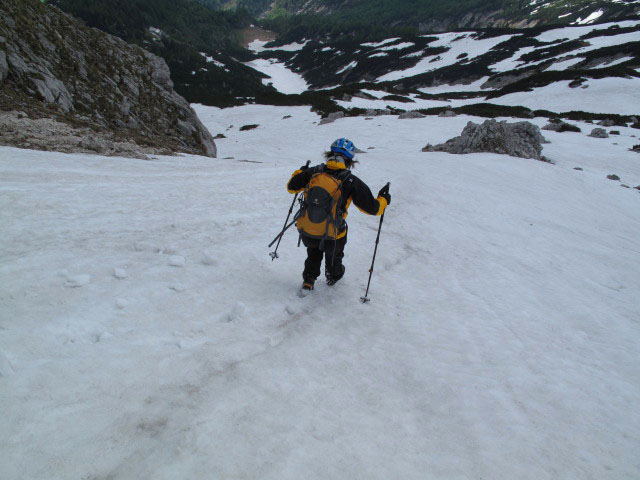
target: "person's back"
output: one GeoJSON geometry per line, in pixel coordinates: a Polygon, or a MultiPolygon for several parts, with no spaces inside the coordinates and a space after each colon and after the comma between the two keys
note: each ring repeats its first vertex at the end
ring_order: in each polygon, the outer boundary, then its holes
{"type": "Polygon", "coordinates": [[[330,151],[325,153],[325,163],[311,168],[304,166],[294,172],[287,185],[287,190],[291,193],[304,192],[303,210],[296,223],[302,242],[307,249],[301,294],[305,294],[314,288],[315,281],[320,274],[323,256],[325,260],[325,277],[328,285],[333,285],[343,277],[345,268],[342,262],[347,238],[348,227],[346,221],[349,206],[354,203],[358,209],[369,215],[381,215],[390,201],[390,194],[383,188],[379,193],[377,198],[373,196],[368,186],[350,171],[355,164],[355,145],[344,137],[333,142],[330,151]]]}

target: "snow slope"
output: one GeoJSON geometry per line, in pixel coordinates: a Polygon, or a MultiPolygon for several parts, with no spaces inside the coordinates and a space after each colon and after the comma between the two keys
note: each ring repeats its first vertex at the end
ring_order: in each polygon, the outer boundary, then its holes
{"type": "Polygon", "coordinates": [[[274,88],[282,93],[289,94],[298,94],[302,93],[308,89],[308,85],[302,76],[292,71],[286,67],[284,63],[276,61],[272,59],[255,59],[245,64],[267,75],[270,77],[261,81],[267,85],[271,84],[274,88]]]}
{"type": "Polygon", "coordinates": [[[323,126],[309,109],[250,106],[222,110],[196,106],[197,113],[213,134],[225,133],[218,145],[221,158],[159,157],[149,161],[40,152],[0,147],[0,432],[0,478],[11,480],[64,478],[457,479],[616,479],[640,477],[640,327],[638,323],[640,307],[640,193],[605,178],[613,172],[631,187],[640,184],[639,154],[628,151],[638,130],[622,128],[620,137],[599,140],[582,134],[544,132],[551,142],[543,150],[557,165],[491,154],[455,155],[419,152],[422,146],[456,136],[470,118],[346,118],[323,126]],[[368,305],[359,302],[367,280],[378,220],[351,209],[345,278],[332,289],[322,284],[306,300],[295,297],[304,257],[293,232],[284,237],[276,262],[269,258],[267,244],[281,227],[292,198],[283,187],[292,170],[311,158],[315,163],[332,140],[346,134],[365,152],[355,172],[376,191],[389,180],[393,199],[384,222],[368,305]],[[239,127],[250,122],[261,126],[243,133],[239,127]]]}

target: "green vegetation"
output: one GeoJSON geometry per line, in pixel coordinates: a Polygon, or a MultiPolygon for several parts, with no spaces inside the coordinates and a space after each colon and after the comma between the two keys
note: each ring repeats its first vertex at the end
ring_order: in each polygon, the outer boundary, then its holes
{"type": "Polygon", "coordinates": [[[86,24],[121,38],[130,43],[134,43],[163,58],[168,64],[176,90],[190,102],[221,106],[227,106],[244,103],[243,99],[273,89],[262,84],[263,75],[239,63],[251,59],[251,54],[241,46],[236,36],[238,30],[249,25],[252,20],[246,10],[224,11],[214,10],[220,6],[212,1],[202,2],[194,0],[114,0],[97,2],[93,0],[49,0],[61,9],[83,20],[86,24]],[[203,53],[216,60],[208,63],[203,53]]]}
{"type": "Polygon", "coordinates": [[[195,0],[112,0],[108,1],[82,0],[50,0],[50,2],[65,11],[84,20],[88,26],[95,27],[124,39],[129,42],[143,42],[148,36],[150,26],[159,29],[165,34],[199,49],[224,48],[231,48],[235,46],[233,40],[233,30],[249,25],[251,18],[244,9],[231,12],[218,11],[195,0]]]}
{"type": "Polygon", "coordinates": [[[327,8],[332,13],[294,15],[281,13],[285,11],[290,12],[299,10],[305,2],[301,0],[277,0],[275,9],[271,10],[268,20],[262,21],[265,28],[278,32],[285,41],[298,37],[303,31],[308,38],[326,34],[334,36],[346,35],[355,38],[359,41],[381,38],[391,35],[405,35],[418,33],[420,23],[436,19],[450,23],[454,26],[463,13],[472,12],[479,13],[492,12],[515,4],[528,3],[517,0],[443,0],[435,1],[413,0],[327,0],[316,3],[327,8]]]}

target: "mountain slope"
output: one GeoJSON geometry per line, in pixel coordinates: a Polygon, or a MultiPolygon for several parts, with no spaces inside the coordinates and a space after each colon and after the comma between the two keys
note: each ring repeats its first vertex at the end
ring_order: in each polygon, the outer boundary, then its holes
{"type": "Polygon", "coordinates": [[[165,59],[169,67],[176,91],[185,97],[188,101],[222,106],[243,103],[245,98],[275,92],[261,83],[263,75],[243,65],[241,61],[248,61],[250,57],[244,48],[240,46],[237,36],[237,29],[249,25],[250,19],[244,11],[230,12],[218,11],[195,0],[118,0],[107,2],[97,2],[90,0],[51,0],[61,9],[81,19],[91,26],[117,36],[128,42],[136,44],[165,59]]]}
{"type": "Polygon", "coordinates": [[[639,193],[605,177],[616,172],[630,186],[640,185],[638,154],[628,151],[636,131],[622,126],[620,138],[598,139],[581,134],[548,132],[544,152],[556,165],[492,154],[455,155],[419,152],[424,143],[438,143],[458,134],[470,117],[399,120],[392,116],[342,119],[324,126],[310,109],[249,106],[221,110],[196,107],[209,130],[227,135],[219,141],[220,159],[159,157],[151,161],[44,153],[0,147],[0,375],[0,471],[4,480],[67,478],[258,478],[270,480],[345,478],[434,480],[595,478],[609,480],[638,477],[640,345],[637,317],[640,295],[639,193]],[[276,262],[269,258],[267,244],[280,228],[292,199],[284,189],[290,173],[307,159],[317,162],[331,141],[346,133],[364,152],[354,173],[376,190],[390,180],[393,199],[384,220],[368,304],[361,304],[379,221],[350,208],[345,278],[332,289],[321,283],[311,297],[297,299],[304,257],[293,231],[284,237],[276,262]],[[241,131],[245,124],[259,124],[254,130],[241,131]]]}
{"type": "Polygon", "coordinates": [[[316,41],[298,39],[298,43],[256,48],[261,58],[270,60],[272,70],[277,65],[303,77],[316,97],[332,98],[342,108],[354,107],[383,109],[389,106],[403,110],[423,110],[427,113],[440,113],[436,108],[471,106],[475,104],[498,103],[513,94],[531,98],[520,103],[510,101],[506,104],[559,113],[579,109],[587,112],[631,115],[640,114],[640,19],[614,23],[557,28],[480,31],[463,31],[429,35],[404,35],[368,42],[342,38],[316,41]],[[563,110],[555,110],[546,100],[546,95],[536,93],[536,89],[553,88],[565,98],[563,110]],[[612,97],[628,99],[618,103],[610,101],[612,97]]]}
{"type": "Polygon", "coordinates": [[[258,5],[268,9],[261,14],[273,18],[283,17],[279,21],[270,23],[273,27],[283,31],[305,28],[326,31],[339,30],[345,33],[368,26],[386,27],[391,26],[409,26],[418,28],[424,32],[438,32],[466,28],[514,28],[575,23],[590,21],[616,21],[640,15],[640,3],[635,0],[526,0],[496,0],[486,1],[474,0],[452,1],[379,0],[375,1],[355,0],[328,1],[324,0],[284,0],[266,4],[260,1],[244,0],[243,6],[255,12],[258,5]]]}
{"type": "Polygon", "coordinates": [[[16,111],[22,118],[9,129],[3,122],[2,141],[25,146],[37,144],[32,137],[39,137],[50,128],[48,137],[42,139],[41,148],[79,148],[107,152],[117,143],[131,143],[158,151],[181,151],[215,156],[215,145],[211,136],[197,118],[187,102],[174,91],[166,63],[160,58],[142,49],[95,29],[90,29],[54,7],[42,4],[36,0],[5,0],[0,7],[0,109],[5,112],[16,111]],[[30,117],[38,123],[25,131],[25,117],[30,117]],[[68,142],[59,139],[63,134],[69,136],[68,142]],[[81,129],[76,135],[68,129],[81,129]]]}

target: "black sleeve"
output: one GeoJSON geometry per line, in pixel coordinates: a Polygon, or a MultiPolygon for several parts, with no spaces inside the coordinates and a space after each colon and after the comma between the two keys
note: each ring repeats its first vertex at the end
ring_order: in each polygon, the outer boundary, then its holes
{"type": "Polygon", "coordinates": [[[302,190],[309,182],[313,174],[319,172],[322,165],[321,165],[303,170],[296,170],[292,175],[287,185],[287,190],[291,193],[296,193],[302,190]]]}
{"type": "Polygon", "coordinates": [[[351,194],[352,200],[356,207],[365,213],[371,215],[380,215],[386,206],[386,201],[383,200],[384,205],[381,205],[381,203],[378,199],[374,197],[369,187],[361,180],[358,177],[351,175],[347,181],[351,184],[352,189],[351,194]]]}

